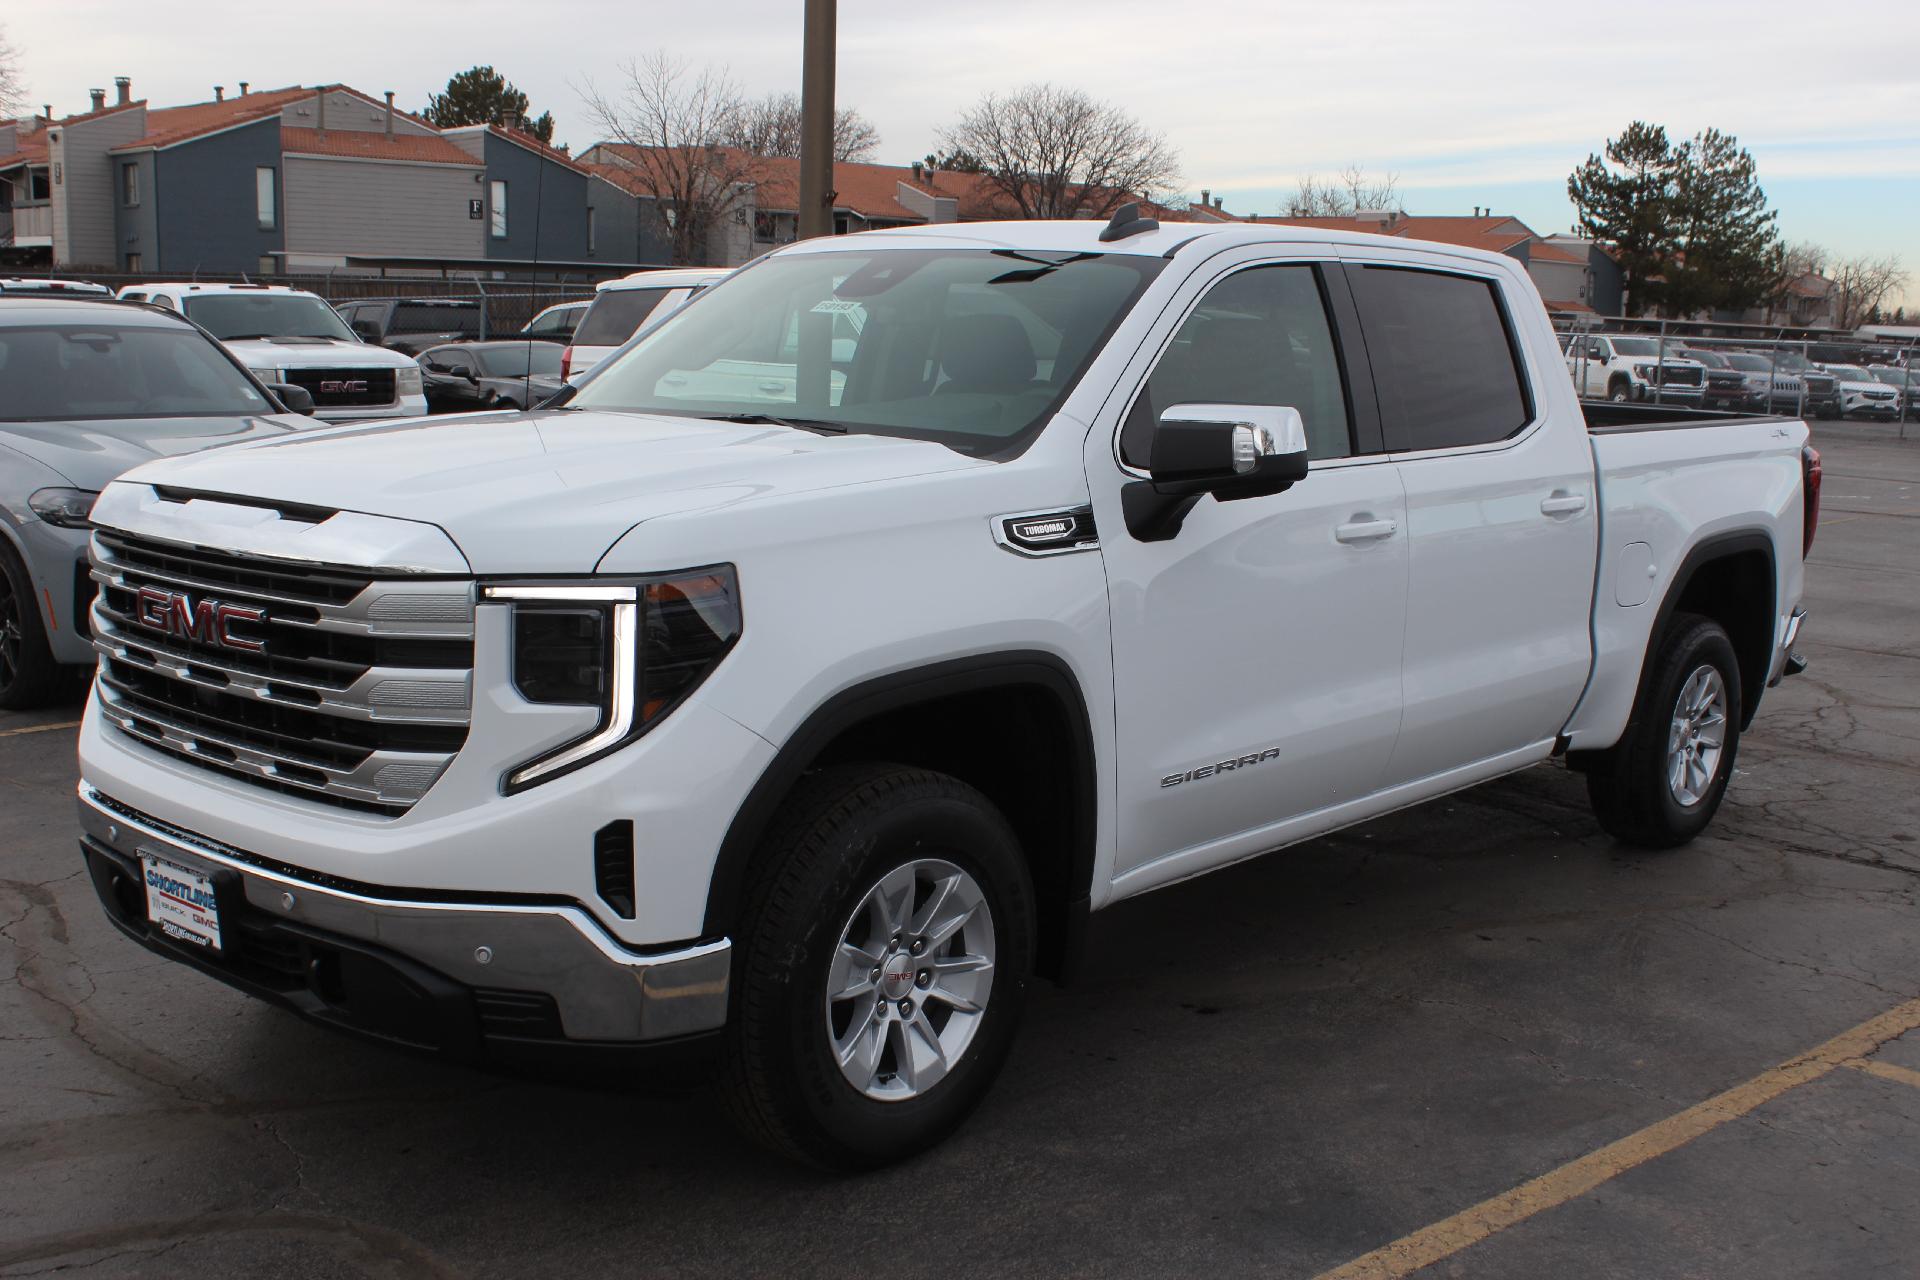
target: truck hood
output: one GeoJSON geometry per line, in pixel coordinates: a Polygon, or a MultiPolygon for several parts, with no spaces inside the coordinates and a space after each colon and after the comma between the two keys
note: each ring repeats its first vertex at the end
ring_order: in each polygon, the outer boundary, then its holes
{"type": "Polygon", "coordinates": [[[990,465],[930,442],[868,435],[823,436],[795,429],[654,415],[566,410],[490,413],[353,425],[143,467],[127,480],[431,523],[453,539],[477,574],[589,573],[612,544],[638,523],[661,516],[712,510],[824,489],[990,465]]]}
{"type": "Polygon", "coordinates": [[[128,469],[159,458],[188,454],[220,445],[252,440],[280,438],[319,425],[312,419],[294,415],[275,415],[0,423],[0,442],[61,474],[75,487],[97,490],[128,469]]]}
{"type": "Polygon", "coordinates": [[[402,353],[362,343],[323,338],[267,338],[225,341],[222,345],[249,369],[300,368],[394,368],[415,367],[415,361],[402,353]]]}

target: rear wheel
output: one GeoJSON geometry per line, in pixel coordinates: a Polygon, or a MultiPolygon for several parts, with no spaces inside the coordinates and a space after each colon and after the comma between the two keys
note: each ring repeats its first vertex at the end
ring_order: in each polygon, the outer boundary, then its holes
{"type": "Polygon", "coordinates": [[[1740,672],[1730,639],[1717,622],[1696,615],[1680,614],[1672,620],[1660,649],[1650,657],[1654,669],[1620,744],[1587,773],[1590,802],[1603,828],[1623,842],[1649,848],[1671,848],[1693,839],[1709,824],[1723,797],[1737,754],[1741,700],[1740,672]]]}
{"type": "Polygon", "coordinates": [[[42,706],[64,695],[72,681],[52,656],[30,579],[22,562],[4,542],[0,542],[0,709],[21,710],[42,706]]]}
{"type": "Polygon", "coordinates": [[[1004,1062],[1022,1011],[1033,952],[1033,892],[1015,835],[989,800],[957,779],[924,770],[870,764],[824,769],[800,783],[771,830],[736,942],[733,1001],[721,1083],[730,1112],[746,1134],[782,1153],[831,1170],[876,1167],[925,1150],[953,1131],[982,1098],[1004,1062]]]}
{"type": "Polygon", "coordinates": [[[1624,378],[1616,378],[1610,383],[1608,399],[1615,403],[1627,403],[1632,399],[1631,386],[1628,380],[1624,378]]]}

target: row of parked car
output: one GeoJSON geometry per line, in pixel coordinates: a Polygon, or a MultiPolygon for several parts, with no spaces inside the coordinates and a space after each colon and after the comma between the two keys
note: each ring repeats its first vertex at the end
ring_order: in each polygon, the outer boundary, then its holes
{"type": "Polygon", "coordinates": [[[664,316],[727,273],[713,270],[671,270],[639,273],[599,285],[593,297],[550,305],[512,336],[487,340],[480,301],[454,298],[371,298],[332,304],[310,292],[285,286],[243,283],[153,283],[127,286],[115,294],[104,286],[84,281],[0,279],[0,297],[116,298],[179,313],[209,333],[263,383],[289,389],[289,407],[331,423],[494,408],[530,408],[634,337],[641,327],[664,316]]]}
{"type": "Polygon", "coordinates": [[[0,710],[41,705],[90,662],[89,608],[95,591],[87,561],[88,514],[99,491],[122,471],[154,458],[341,423],[417,416],[428,412],[532,407],[553,394],[725,274],[717,271],[662,271],[607,282],[591,299],[547,308],[512,339],[481,341],[477,309],[468,300],[357,300],[336,308],[315,294],[282,286],[185,282],[132,285],[118,292],[87,282],[0,278],[0,520],[14,536],[0,536],[0,710]]]}
{"type": "Polygon", "coordinates": [[[1645,336],[1576,334],[1567,339],[1564,349],[1570,374],[1582,396],[1625,403],[1648,401],[1739,412],[1776,412],[1820,418],[1848,417],[1892,421],[1920,415],[1920,371],[1893,352],[1869,352],[1861,362],[1814,360],[1805,350],[1783,346],[1760,349],[1700,345],[1645,336]]]}

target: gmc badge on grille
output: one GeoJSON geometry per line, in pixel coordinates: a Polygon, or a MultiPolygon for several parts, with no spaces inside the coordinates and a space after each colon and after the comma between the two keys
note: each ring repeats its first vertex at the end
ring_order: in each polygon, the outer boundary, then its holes
{"type": "Polygon", "coordinates": [[[322,380],[317,385],[317,389],[323,394],[335,394],[366,393],[371,386],[367,380],[354,379],[356,380],[322,380]]]}
{"type": "Polygon", "coordinates": [[[251,652],[264,651],[264,643],[231,633],[230,627],[233,622],[262,623],[266,616],[260,608],[236,605],[205,597],[196,602],[186,593],[165,591],[143,586],[136,591],[136,612],[140,624],[164,633],[222,648],[251,652]]]}

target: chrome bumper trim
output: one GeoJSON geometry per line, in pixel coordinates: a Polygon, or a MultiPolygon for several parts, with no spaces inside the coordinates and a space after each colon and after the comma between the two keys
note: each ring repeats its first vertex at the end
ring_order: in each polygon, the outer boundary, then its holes
{"type": "Polygon", "coordinates": [[[134,813],[82,780],[78,792],[81,827],[95,840],[129,857],[143,849],[184,862],[234,872],[240,877],[248,905],[265,915],[292,920],[383,947],[436,970],[465,985],[543,992],[553,997],[569,1040],[628,1042],[659,1040],[716,1029],[726,1021],[731,952],[727,938],[657,954],[635,954],[618,945],[580,907],[442,903],[369,897],[260,867],[235,856],[239,851],[134,813]]]}

